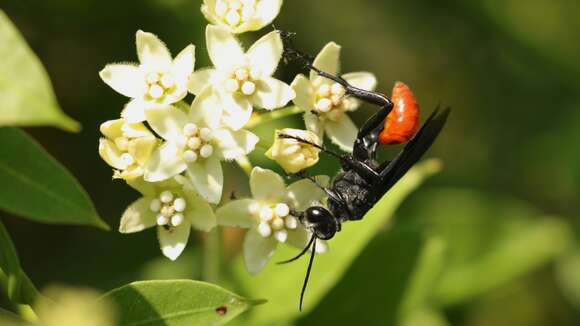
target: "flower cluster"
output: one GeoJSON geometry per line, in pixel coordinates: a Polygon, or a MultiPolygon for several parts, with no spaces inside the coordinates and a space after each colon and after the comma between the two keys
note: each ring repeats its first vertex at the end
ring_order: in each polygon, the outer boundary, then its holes
{"type": "MultiPolygon", "coordinates": [[[[195,69],[195,45],[189,44],[173,58],[165,44],[154,34],[142,31],[136,32],[137,63],[108,64],[100,73],[102,80],[114,90],[129,98],[117,119],[104,122],[100,128],[103,137],[99,140],[99,155],[114,169],[113,178],[122,180],[143,195],[126,209],[122,216],[119,229],[123,233],[132,233],[156,226],[162,254],[174,261],[185,248],[192,228],[208,232],[217,225],[248,228],[244,246],[244,256],[249,272],[256,273],[265,266],[279,243],[286,243],[302,249],[311,235],[299,220],[299,213],[312,205],[325,205],[325,193],[309,180],[298,181],[286,187],[281,176],[272,171],[249,165],[247,157],[261,141],[249,128],[251,119],[262,116],[276,117],[268,112],[279,109],[303,112],[307,130],[285,129],[275,131],[273,144],[265,156],[275,161],[288,173],[296,173],[317,163],[324,132],[343,149],[350,151],[357,129],[345,113],[355,110],[359,103],[347,96],[343,87],[311,73],[309,80],[301,74],[289,85],[273,77],[282,57],[283,46],[280,34],[276,31],[268,32],[246,49],[241,44],[235,34],[259,30],[272,22],[279,12],[283,0],[204,0],[201,10],[210,23],[205,32],[207,50],[213,67],[195,69]],[[223,165],[237,161],[250,175],[251,199],[223,200],[224,179],[223,165]],[[281,134],[302,138],[315,146],[289,138],[277,137],[281,134]],[[285,108],[291,100],[297,106],[285,108]]],[[[330,73],[338,73],[339,46],[330,42],[316,58],[314,65],[330,73]]],[[[349,73],[342,77],[360,88],[372,89],[376,82],[370,73],[349,73]]],[[[328,178],[318,177],[319,183],[328,182],[328,178]]],[[[322,243],[316,248],[324,252],[326,246],[322,243]]]]}

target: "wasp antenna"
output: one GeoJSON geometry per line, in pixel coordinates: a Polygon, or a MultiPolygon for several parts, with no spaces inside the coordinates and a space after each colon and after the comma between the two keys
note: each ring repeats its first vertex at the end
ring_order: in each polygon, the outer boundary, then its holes
{"type": "Polygon", "coordinates": [[[339,158],[343,157],[337,153],[334,152],[327,149],[326,148],[315,143],[296,136],[288,135],[290,134],[278,133],[278,138],[292,139],[297,141],[314,147],[326,153],[339,158]]]}
{"type": "Polygon", "coordinates": [[[314,234],[313,234],[310,240],[307,245],[299,254],[292,258],[284,261],[277,262],[276,264],[282,265],[280,264],[286,264],[294,261],[298,259],[302,256],[308,251],[310,247],[314,242],[315,238],[316,238],[314,234]]]}
{"type": "Polygon", "coordinates": [[[315,240],[312,244],[312,250],[306,274],[301,292],[300,299],[299,308],[300,312],[302,310],[303,300],[305,292],[308,282],[311,270],[316,252],[316,242],[315,240]]]}

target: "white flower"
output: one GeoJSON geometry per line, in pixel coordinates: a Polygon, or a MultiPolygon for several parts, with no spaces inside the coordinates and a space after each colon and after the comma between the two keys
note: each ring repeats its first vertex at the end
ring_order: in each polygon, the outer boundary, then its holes
{"type": "Polygon", "coordinates": [[[221,198],[223,186],[223,174],[220,160],[231,160],[250,153],[254,148],[259,139],[255,134],[245,130],[233,131],[223,126],[220,122],[222,114],[222,105],[211,89],[207,88],[194,99],[189,114],[175,107],[147,110],[147,119],[154,131],[166,140],[152,155],[145,169],[145,180],[153,182],[167,179],[186,171],[198,192],[210,203],[218,203],[221,198]]]}
{"type": "Polygon", "coordinates": [[[282,0],[205,0],[201,7],[201,11],[210,23],[224,27],[233,33],[241,33],[249,31],[256,31],[271,23],[275,19],[279,12],[282,4],[282,0]]]}
{"type": "Polygon", "coordinates": [[[144,172],[144,168],[158,142],[155,136],[141,123],[129,123],[123,119],[105,121],[100,127],[101,133],[105,136],[99,140],[99,154],[105,162],[115,169],[114,178],[119,178],[127,180],[133,179],[142,176],[144,172]]]}
{"type": "MultiPolygon", "coordinates": [[[[316,133],[322,138],[325,131],[331,141],[346,151],[352,151],[352,147],[357,135],[358,129],[346,113],[357,109],[360,103],[354,98],[345,97],[345,89],[341,85],[330,80],[319,76],[312,70],[308,79],[300,73],[291,84],[296,93],[294,100],[295,104],[306,111],[304,118],[307,129],[316,133]]],[[[336,76],[339,72],[339,64],[340,48],[335,42],[329,42],[321,51],[314,60],[313,64],[316,68],[336,76]]],[[[352,72],[341,76],[352,85],[367,90],[373,90],[376,85],[376,79],[372,73],[364,72],[352,72]]]]}
{"type": "Polygon", "coordinates": [[[174,179],[156,183],[150,183],[139,180],[128,182],[128,184],[139,191],[144,196],[131,204],[125,211],[122,216],[119,229],[120,233],[131,233],[138,232],[150,227],[157,225],[159,243],[163,254],[171,260],[176,260],[187,244],[191,227],[204,231],[210,231],[216,224],[216,218],[209,204],[198,195],[186,177],[178,176],[174,179]]]}
{"type": "Polygon", "coordinates": [[[315,147],[298,141],[294,139],[277,137],[280,133],[297,137],[316,144],[320,144],[320,141],[317,135],[310,131],[287,128],[280,130],[276,130],[273,146],[264,154],[269,158],[276,161],[287,173],[296,173],[302,170],[310,167],[314,165],[318,162],[320,149],[315,147]]]}
{"type": "MultiPolygon", "coordinates": [[[[302,250],[307,244],[311,235],[298,220],[296,216],[291,216],[291,210],[302,211],[313,205],[319,205],[325,196],[324,192],[310,181],[306,179],[298,181],[286,187],[282,177],[272,171],[255,167],[252,171],[250,178],[250,185],[252,198],[235,200],[226,204],[216,211],[217,219],[219,225],[235,227],[249,228],[244,241],[244,256],[247,269],[251,274],[255,274],[262,270],[273,255],[278,243],[287,243],[302,250]]],[[[325,242],[318,240],[317,252],[323,252],[327,250],[325,242]]],[[[319,182],[328,183],[328,177],[318,177],[319,182]]]]}
{"type": "Polygon", "coordinates": [[[291,87],[283,82],[271,77],[277,67],[282,55],[283,47],[279,33],[274,31],[264,36],[253,44],[247,52],[244,51],[234,36],[224,28],[208,25],[206,29],[207,48],[211,60],[215,67],[202,69],[194,72],[189,79],[188,88],[194,94],[198,96],[209,84],[220,97],[224,108],[224,123],[236,131],[244,126],[250,118],[253,106],[270,110],[286,105],[296,95],[291,87]]]}
{"type": "Polygon", "coordinates": [[[170,104],[180,101],[187,95],[187,80],[193,71],[195,62],[194,46],[190,45],[180,52],[173,60],[169,51],[163,42],[156,35],[139,30],[136,35],[137,52],[140,64],[109,64],[99,73],[102,80],[120,94],[130,97],[131,101],[127,104],[122,112],[121,116],[131,122],[145,121],[145,109],[153,107],[166,107],[170,104]]]}

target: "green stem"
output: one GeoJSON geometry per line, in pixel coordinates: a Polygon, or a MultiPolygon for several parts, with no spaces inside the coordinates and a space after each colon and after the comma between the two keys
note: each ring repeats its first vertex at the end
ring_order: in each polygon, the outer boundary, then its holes
{"type": "Polygon", "coordinates": [[[208,232],[207,236],[205,240],[204,248],[202,276],[205,281],[212,283],[216,283],[219,281],[220,267],[220,246],[221,236],[220,238],[221,229],[217,225],[212,231],[208,232]]]}
{"type": "Polygon", "coordinates": [[[262,124],[273,120],[282,118],[296,114],[303,113],[303,110],[295,106],[291,106],[285,108],[253,116],[250,120],[245,126],[245,128],[250,129],[254,128],[262,124]]]}

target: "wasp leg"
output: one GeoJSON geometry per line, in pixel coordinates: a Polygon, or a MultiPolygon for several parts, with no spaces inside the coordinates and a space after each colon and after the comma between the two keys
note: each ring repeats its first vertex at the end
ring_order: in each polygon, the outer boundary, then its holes
{"type": "Polygon", "coordinates": [[[353,146],[353,155],[356,159],[364,161],[370,159],[376,159],[376,155],[378,144],[378,137],[384,127],[384,121],[392,109],[392,104],[380,108],[381,109],[371,116],[359,130],[357,137],[353,146]]]}

